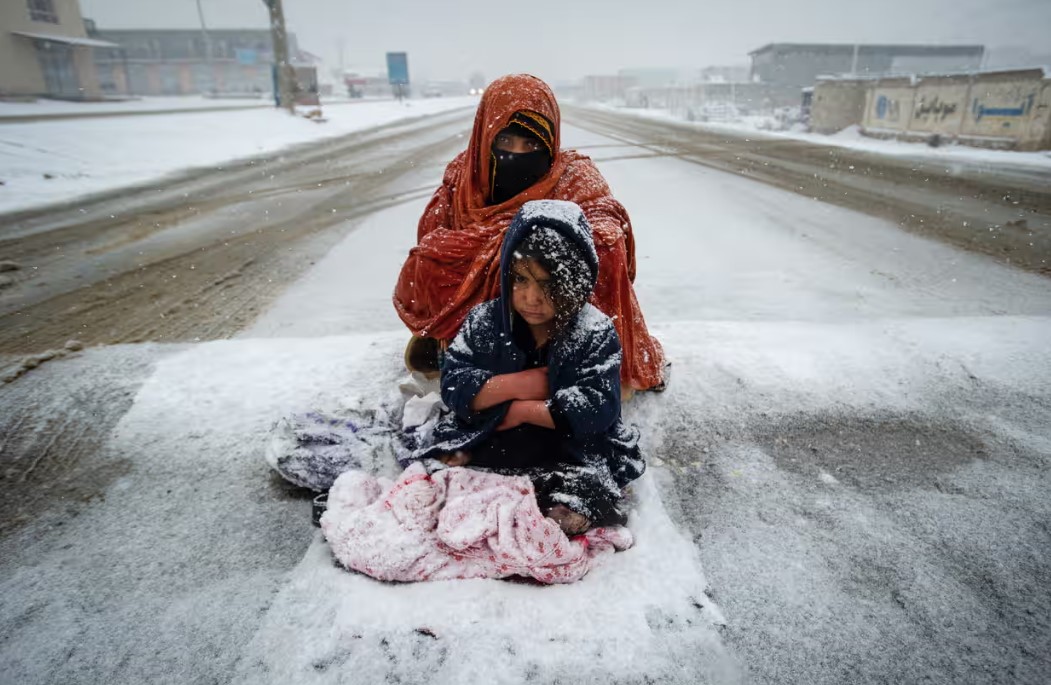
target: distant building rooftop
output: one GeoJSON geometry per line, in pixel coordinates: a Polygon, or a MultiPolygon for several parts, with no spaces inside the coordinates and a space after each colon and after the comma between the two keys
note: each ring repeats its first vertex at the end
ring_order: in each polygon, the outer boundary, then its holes
{"type": "Polygon", "coordinates": [[[981,45],[940,45],[860,43],[856,44],[786,43],[771,43],[749,53],[751,60],[751,78],[764,82],[800,87],[813,85],[817,76],[834,75],[874,76],[971,71],[981,68],[986,48],[981,45]]]}
{"type": "Polygon", "coordinates": [[[903,54],[931,54],[935,53],[948,54],[980,54],[984,52],[984,45],[946,45],[912,44],[832,43],[827,44],[817,43],[770,43],[748,53],[752,56],[768,52],[816,51],[837,52],[852,52],[856,47],[869,51],[893,52],[903,54]]]}
{"type": "Polygon", "coordinates": [[[974,76],[1015,76],[1031,78],[1044,78],[1049,76],[1048,68],[1036,66],[1037,67],[1004,68],[930,72],[912,74],[874,75],[854,75],[850,74],[830,75],[818,75],[815,81],[822,82],[838,81],[845,82],[877,81],[888,78],[896,78],[918,80],[944,78],[954,78],[974,76]]]}

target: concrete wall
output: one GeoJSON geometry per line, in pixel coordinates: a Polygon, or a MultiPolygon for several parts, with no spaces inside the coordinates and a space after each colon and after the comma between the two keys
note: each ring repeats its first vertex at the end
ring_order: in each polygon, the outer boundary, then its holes
{"type": "Polygon", "coordinates": [[[1023,150],[1050,149],[1051,145],[1051,80],[1045,78],[1041,69],[1031,69],[980,74],[929,77],[906,83],[903,79],[883,79],[875,81],[869,86],[862,125],[867,132],[876,135],[892,133],[908,138],[928,139],[935,135],[968,144],[1023,150]]]}
{"type": "Polygon", "coordinates": [[[910,79],[894,78],[896,79],[883,79],[870,86],[866,95],[865,115],[861,124],[866,128],[875,128],[896,131],[904,131],[908,129],[911,120],[914,97],[914,89],[910,79]]]}
{"type": "MultiPolygon", "coordinates": [[[[13,35],[10,31],[38,31],[46,27],[58,28],[52,24],[44,24],[30,21],[27,3],[4,0],[0,4],[0,94],[9,95],[34,95],[44,90],[44,80],[32,41],[26,38],[13,35]]],[[[57,12],[60,6],[56,5],[57,12]]]]}
{"type": "Polygon", "coordinates": [[[968,102],[968,95],[971,84],[971,76],[952,76],[927,78],[919,80],[914,90],[914,99],[912,111],[912,118],[907,130],[922,133],[937,133],[943,135],[956,135],[960,132],[968,102]]]}
{"type": "Polygon", "coordinates": [[[1019,140],[1021,149],[1046,149],[1050,147],[1047,143],[1046,136],[1051,124],[1051,81],[1030,76],[1026,77],[1024,72],[1013,72],[1002,77],[977,80],[972,86],[961,131],[961,135],[983,137],[1010,137],[1019,140]]]}
{"type": "Polygon", "coordinates": [[[827,134],[835,133],[849,126],[860,124],[864,115],[868,82],[860,80],[822,80],[815,85],[811,104],[810,127],[812,131],[827,134]]]}
{"type": "MultiPolygon", "coordinates": [[[[11,33],[17,31],[80,38],[87,38],[78,0],[52,0],[59,23],[32,21],[26,0],[0,0],[0,94],[22,96],[47,95],[47,87],[34,40],[11,33]]],[[[81,97],[97,97],[100,93],[92,57],[91,48],[81,46],[72,48],[73,65],[79,84],[81,97]]]]}
{"type": "MultiPolygon", "coordinates": [[[[5,33],[0,36],[0,95],[28,96],[45,92],[45,82],[32,41],[5,33]]],[[[4,19],[0,16],[0,26],[4,19]]]]}

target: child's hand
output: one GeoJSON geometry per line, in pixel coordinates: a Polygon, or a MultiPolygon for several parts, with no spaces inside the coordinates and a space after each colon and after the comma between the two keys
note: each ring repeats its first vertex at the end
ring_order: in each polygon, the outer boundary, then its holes
{"type": "Polygon", "coordinates": [[[470,453],[460,450],[458,452],[443,454],[437,459],[449,467],[466,466],[470,461],[470,453]]]}
{"type": "Polygon", "coordinates": [[[497,431],[507,430],[525,424],[530,424],[551,429],[555,428],[553,420],[544,400],[515,400],[510,403],[508,410],[503,420],[497,427],[497,431]]]}
{"type": "Polygon", "coordinates": [[[548,370],[547,366],[522,371],[515,374],[516,391],[514,399],[523,400],[545,400],[549,399],[548,370]]]}
{"type": "Polygon", "coordinates": [[[495,375],[486,382],[472,401],[470,405],[471,410],[477,412],[508,401],[525,400],[535,401],[539,400],[543,401],[549,399],[549,390],[547,378],[547,367],[511,373],[495,375]]]}
{"type": "Polygon", "coordinates": [[[523,423],[523,414],[520,402],[518,400],[510,402],[508,410],[500,424],[496,427],[496,431],[502,431],[517,427],[523,423]]]}

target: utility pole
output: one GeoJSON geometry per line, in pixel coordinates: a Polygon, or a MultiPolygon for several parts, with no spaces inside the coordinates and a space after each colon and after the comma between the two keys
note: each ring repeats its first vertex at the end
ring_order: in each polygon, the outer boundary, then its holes
{"type": "Polygon", "coordinates": [[[294,113],[294,93],[295,75],[289,60],[287,37],[282,5],[282,0],[263,0],[269,10],[276,75],[277,99],[277,106],[288,109],[290,113],[294,113]]]}
{"type": "Polygon", "coordinates": [[[209,91],[214,94],[217,90],[214,66],[212,60],[212,48],[209,34],[207,30],[204,13],[201,4],[201,0],[196,0],[196,4],[198,13],[204,42],[205,58],[208,77],[209,91]]]}

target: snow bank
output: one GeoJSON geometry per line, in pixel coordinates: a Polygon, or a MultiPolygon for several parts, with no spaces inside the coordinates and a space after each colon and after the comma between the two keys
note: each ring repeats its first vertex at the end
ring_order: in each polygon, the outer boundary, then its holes
{"type": "MultiPolygon", "coordinates": [[[[256,631],[239,658],[234,682],[341,682],[351,675],[362,682],[381,682],[392,674],[411,682],[516,682],[533,675],[573,674],[575,682],[605,682],[612,672],[628,681],[645,679],[732,682],[740,675],[714,629],[725,620],[718,607],[705,596],[706,583],[694,545],[669,518],[656,485],[684,467],[709,460],[702,447],[720,431],[746,431],[790,415],[938,412],[975,387],[1001,385],[1021,394],[1045,392],[1051,353],[1043,343],[1051,333],[1048,317],[976,317],[947,320],[907,318],[866,323],[740,322],[665,323],[656,329],[676,366],[672,385],[664,396],[641,395],[626,405],[626,420],[640,424],[653,468],[635,487],[638,507],[630,523],[638,544],[571,586],[547,588],[493,581],[470,581],[398,585],[386,584],[336,568],[326,545],[318,538],[282,587],[261,622],[245,615],[242,629],[256,631]]],[[[275,416],[294,408],[335,405],[359,397],[385,399],[401,373],[400,352],[405,336],[397,331],[316,339],[244,339],[198,345],[161,361],[115,432],[122,451],[142,447],[177,464],[205,463],[218,457],[244,464],[246,478],[266,477],[257,439],[275,416]]],[[[742,451],[724,475],[763,503],[775,467],[742,451]]],[[[763,587],[784,587],[800,569],[778,568],[776,555],[756,549],[754,563],[763,587]]],[[[309,530],[307,501],[301,507],[303,535],[309,530]]],[[[214,592],[196,595],[209,602],[214,592]]]]}
{"type": "MultiPolygon", "coordinates": [[[[623,673],[626,677],[677,673],[688,659],[691,671],[733,676],[736,668],[724,652],[713,627],[723,620],[718,608],[705,596],[706,584],[692,542],[682,537],[668,518],[652,481],[645,477],[634,486],[639,505],[629,525],[638,538],[635,548],[613,557],[579,583],[561,588],[528,586],[498,581],[469,581],[397,585],[385,584],[334,567],[328,547],[318,538],[273,603],[238,664],[239,682],[330,682],[352,673],[361,682],[382,682],[388,670],[414,681],[468,683],[484,672],[487,682],[518,682],[529,672],[581,674],[578,682],[603,682],[602,673],[623,673]]],[[[267,479],[260,444],[270,423],[283,413],[309,406],[337,406],[360,397],[380,399],[397,393],[396,381],[403,373],[400,354],[405,335],[400,332],[315,339],[245,339],[201,344],[160,361],[115,431],[113,450],[149,451],[170,468],[203,468],[202,477],[213,477],[208,462],[216,459],[248,469],[243,478],[267,479]]],[[[238,500],[197,505],[201,526],[238,500]]],[[[303,501],[301,531],[309,535],[308,503],[303,501]]],[[[168,523],[143,521],[140,532],[155,535],[154,526],[168,523]]],[[[244,616],[244,630],[255,627],[256,616],[244,616]]],[[[212,602],[212,592],[196,593],[199,601],[212,602]]],[[[225,573],[204,584],[222,583],[225,573]]]]}
{"type": "Polygon", "coordinates": [[[226,107],[273,107],[273,101],[271,97],[245,98],[208,98],[201,96],[158,96],[121,101],[81,102],[41,99],[34,102],[0,102],[0,124],[4,118],[14,117],[37,116],[42,117],[93,114],[172,111],[185,111],[226,107]]]}
{"type": "Polygon", "coordinates": [[[828,135],[791,130],[783,131],[768,130],[771,118],[759,116],[742,117],[740,121],[714,122],[688,122],[664,109],[629,109],[595,105],[606,111],[612,110],[627,115],[674,122],[680,125],[756,139],[793,139],[819,145],[847,148],[892,156],[912,157],[945,162],[970,162],[993,166],[1024,167],[1051,170],[1051,152],[1020,152],[997,150],[989,150],[961,145],[945,145],[934,148],[923,143],[876,139],[862,135],[857,126],[849,127],[836,134],[828,135]]]}
{"type": "Polygon", "coordinates": [[[318,123],[271,108],[215,112],[191,112],[156,116],[79,119],[0,125],[0,212],[25,209],[161,178],[168,174],[191,168],[215,168],[233,160],[279,150],[288,146],[321,140],[379,125],[476,105],[476,98],[440,98],[399,103],[395,101],[372,101],[359,104],[334,105],[323,109],[328,122],[318,123]]]}

